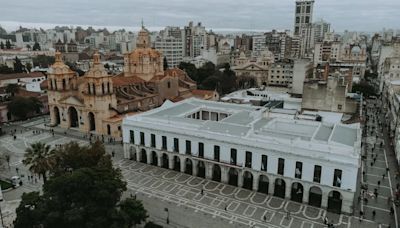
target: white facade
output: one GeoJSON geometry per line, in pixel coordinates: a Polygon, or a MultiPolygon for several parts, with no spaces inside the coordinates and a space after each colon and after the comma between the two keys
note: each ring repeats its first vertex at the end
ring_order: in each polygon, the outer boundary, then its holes
{"type": "Polygon", "coordinates": [[[168,27],[159,33],[161,34],[156,38],[155,43],[155,48],[158,50],[162,51],[163,55],[167,60],[169,68],[170,67],[176,67],[183,61],[184,53],[184,35],[179,28],[177,28],[168,27]]]}
{"type": "Polygon", "coordinates": [[[265,108],[250,106],[207,101],[192,98],[176,103],[167,101],[159,108],[140,114],[124,118],[122,126],[125,158],[134,159],[146,163],[160,166],[249,189],[272,194],[276,196],[325,208],[333,211],[351,213],[357,182],[357,177],[360,160],[361,133],[359,124],[348,125],[338,124],[328,124],[314,121],[264,117],[265,108]]]}
{"type": "Polygon", "coordinates": [[[257,36],[253,36],[252,40],[253,42],[252,47],[253,49],[252,56],[256,57],[261,56],[261,53],[266,50],[268,50],[267,48],[266,41],[266,37],[264,35],[261,35],[257,36]]]}

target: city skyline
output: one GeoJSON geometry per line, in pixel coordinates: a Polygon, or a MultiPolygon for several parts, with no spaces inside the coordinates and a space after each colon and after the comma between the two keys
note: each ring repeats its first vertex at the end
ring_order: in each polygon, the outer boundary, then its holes
{"type": "MultiPolygon", "coordinates": [[[[124,28],[140,27],[140,20],[144,20],[147,27],[157,29],[168,25],[183,26],[190,21],[196,22],[201,21],[207,28],[217,31],[265,31],[273,29],[292,29],[294,21],[293,13],[294,13],[295,0],[271,1],[266,1],[257,0],[243,4],[227,0],[212,2],[208,0],[199,2],[178,0],[157,3],[140,0],[131,1],[119,0],[118,4],[108,5],[107,1],[101,0],[95,4],[73,0],[68,2],[58,1],[39,0],[34,2],[27,2],[22,5],[20,2],[3,2],[2,7],[9,9],[0,15],[0,24],[9,31],[14,29],[21,25],[28,25],[47,28],[52,25],[74,25],[124,28]],[[41,14],[35,13],[42,10],[44,4],[48,13],[41,14]],[[230,14],[220,14],[225,11],[234,12],[230,14]]],[[[369,1],[354,0],[350,2],[327,0],[325,1],[316,1],[314,11],[314,22],[322,18],[332,24],[332,29],[338,32],[346,30],[353,30],[369,32],[376,31],[386,28],[399,29],[396,23],[397,19],[395,10],[400,7],[400,1],[389,0],[382,4],[376,5],[376,1],[369,1]]]]}

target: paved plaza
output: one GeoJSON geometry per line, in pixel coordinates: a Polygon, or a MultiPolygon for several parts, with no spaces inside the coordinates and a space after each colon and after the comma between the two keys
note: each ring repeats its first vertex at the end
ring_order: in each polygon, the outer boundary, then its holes
{"type": "MultiPolygon", "coordinates": [[[[150,215],[150,219],[166,227],[279,227],[295,228],[324,227],[323,218],[327,217],[336,227],[396,227],[396,217],[389,214],[391,206],[398,210],[387,197],[392,195],[397,181],[394,175],[397,168],[391,149],[388,144],[386,133],[376,126],[374,131],[370,132],[364,140],[365,153],[366,157],[362,164],[359,177],[364,170],[366,173],[361,181],[368,184],[368,202],[362,200],[355,202],[355,211],[354,216],[332,214],[323,209],[244,189],[159,167],[124,159],[121,144],[105,144],[108,151],[114,150],[117,154],[114,158],[115,165],[121,169],[129,187],[124,196],[134,195],[142,200],[150,215]],[[377,156],[375,163],[371,166],[370,162],[374,160],[370,156],[372,145],[376,145],[374,152],[377,156]],[[378,198],[373,198],[371,192],[374,188],[378,189],[378,198]],[[387,165],[391,169],[382,180],[382,176],[386,171],[387,165]],[[360,221],[360,210],[366,215],[360,221]],[[374,218],[372,214],[373,210],[377,211],[374,218]],[[384,146],[380,149],[381,140],[384,146]],[[378,187],[378,179],[381,185],[378,187]]],[[[84,146],[89,143],[82,133],[71,130],[66,131],[58,128],[54,128],[56,134],[53,136],[43,124],[43,118],[7,127],[6,130],[16,129],[17,135],[15,141],[10,134],[0,137],[0,150],[11,152],[11,169],[1,173],[2,178],[9,178],[17,173],[15,168],[19,167],[19,174],[25,175],[23,187],[4,193],[5,202],[1,203],[6,221],[11,222],[14,215],[13,211],[18,205],[20,195],[24,192],[40,190],[41,180],[37,182],[27,180],[26,175],[30,172],[23,166],[22,161],[25,149],[33,142],[41,141],[50,145],[63,144],[74,140],[84,146]],[[39,134],[32,131],[41,130],[39,134]]]]}

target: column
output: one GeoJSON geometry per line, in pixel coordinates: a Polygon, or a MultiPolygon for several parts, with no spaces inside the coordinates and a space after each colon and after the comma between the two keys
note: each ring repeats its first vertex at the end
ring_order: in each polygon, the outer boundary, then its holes
{"type": "Polygon", "coordinates": [[[255,173],[252,173],[253,177],[253,191],[258,191],[259,183],[259,175],[255,173]]]}
{"type": "Polygon", "coordinates": [[[157,159],[157,163],[160,168],[162,165],[162,154],[160,153],[158,153],[157,159]]]}
{"type": "Polygon", "coordinates": [[[303,196],[303,203],[308,204],[309,200],[309,190],[304,187],[303,196]]]}
{"type": "Polygon", "coordinates": [[[228,182],[228,172],[229,168],[227,167],[221,167],[221,182],[227,184],[228,182]]]}
{"type": "Polygon", "coordinates": [[[174,170],[174,163],[173,156],[168,156],[169,160],[167,161],[169,161],[168,168],[172,170],[173,168],[174,170]]]}
{"type": "Polygon", "coordinates": [[[147,152],[146,150],[147,160],[147,164],[151,164],[152,162],[152,158],[151,154],[152,156],[152,151],[148,150],[147,152]]]}
{"type": "Polygon", "coordinates": [[[184,173],[185,171],[185,164],[186,166],[185,160],[186,162],[185,158],[180,156],[180,172],[184,173]]]}
{"type": "Polygon", "coordinates": [[[268,176],[269,180],[268,191],[269,194],[273,195],[274,193],[275,182],[275,178],[271,176],[268,176]]]}
{"type": "Polygon", "coordinates": [[[211,181],[212,177],[212,170],[213,172],[212,167],[212,165],[208,163],[205,163],[205,169],[206,179],[210,179],[211,181]]]}
{"type": "Polygon", "coordinates": [[[124,144],[124,158],[126,159],[130,159],[131,157],[129,148],[129,144],[125,143],[124,144]]]}
{"type": "Polygon", "coordinates": [[[292,189],[291,183],[286,183],[286,185],[285,198],[290,199],[291,197],[291,187],[292,189]]]}
{"type": "Polygon", "coordinates": [[[198,161],[196,160],[192,160],[192,167],[193,165],[192,169],[193,167],[192,174],[193,176],[197,176],[198,172],[196,171],[198,171],[197,167],[198,161]]]}
{"type": "Polygon", "coordinates": [[[321,208],[326,209],[328,205],[328,193],[327,193],[323,191],[322,194],[321,204],[321,208]]]}
{"type": "Polygon", "coordinates": [[[244,172],[240,171],[238,173],[238,187],[242,187],[243,185],[243,173],[244,172]]]}
{"type": "Polygon", "coordinates": [[[137,160],[139,163],[142,159],[142,156],[140,148],[138,148],[136,154],[137,152],[137,160]]]}

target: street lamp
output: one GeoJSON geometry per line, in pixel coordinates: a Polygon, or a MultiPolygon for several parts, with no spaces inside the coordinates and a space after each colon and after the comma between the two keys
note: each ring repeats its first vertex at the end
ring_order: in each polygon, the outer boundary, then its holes
{"type": "Polygon", "coordinates": [[[166,208],[163,210],[167,212],[167,214],[166,223],[169,224],[169,212],[168,208],[166,208]]]}

